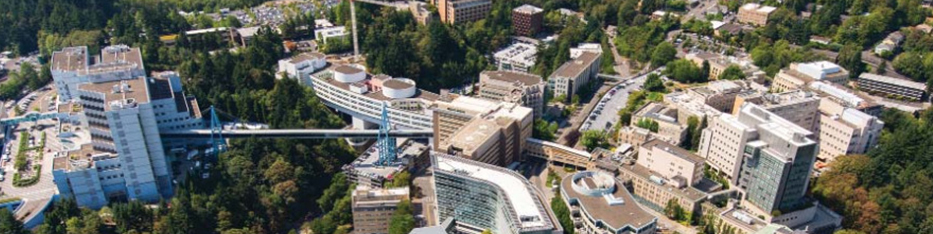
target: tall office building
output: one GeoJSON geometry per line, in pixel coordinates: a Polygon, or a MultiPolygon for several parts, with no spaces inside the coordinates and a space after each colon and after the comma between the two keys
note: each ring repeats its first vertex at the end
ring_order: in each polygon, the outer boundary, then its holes
{"type": "Polygon", "coordinates": [[[507,71],[484,71],[480,74],[479,97],[492,100],[516,103],[534,110],[534,117],[539,118],[543,116],[544,104],[545,83],[541,77],[533,74],[507,71]]]}
{"type": "Polygon", "coordinates": [[[435,152],[433,167],[438,220],[445,220],[449,218],[455,218],[459,226],[470,227],[477,233],[487,229],[494,233],[541,234],[557,234],[562,232],[562,228],[545,199],[537,188],[523,176],[513,171],[500,167],[435,152]]]}
{"type": "Polygon", "coordinates": [[[525,4],[512,10],[512,27],[515,34],[525,36],[534,36],[541,28],[543,20],[543,9],[531,5],[525,4]]]}
{"type": "Polygon", "coordinates": [[[812,93],[800,90],[795,90],[779,93],[772,93],[752,92],[742,93],[736,97],[733,109],[734,116],[745,103],[753,103],[778,116],[792,122],[805,129],[812,131],[818,127],[819,123],[818,111],[821,99],[812,93]]]}
{"type": "Polygon", "coordinates": [[[600,53],[585,51],[573,58],[556,69],[550,76],[548,80],[548,88],[552,91],[555,96],[563,95],[569,98],[577,94],[579,88],[594,80],[599,72],[600,58],[600,53]]]}
{"type": "Polygon", "coordinates": [[[73,47],[68,47],[53,53],[50,64],[50,68],[55,85],[57,89],[60,101],[66,102],[76,98],[79,84],[104,82],[135,78],[139,76],[145,76],[145,70],[139,49],[129,47],[125,45],[116,45],[103,48],[99,56],[90,56],[87,46],[73,47]]]}
{"type": "Polygon", "coordinates": [[[353,219],[353,234],[385,234],[389,233],[390,220],[401,202],[409,199],[409,187],[388,189],[378,188],[372,188],[362,185],[356,187],[351,196],[351,203],[353,219]]]}
{"type": "Polygon", "coordinates": [[[473,22],[485,18],[491,10],[492,4],[492,0],[435,0],[435,5],[438,11],[441,21],[448,24],[455,24],[465,22],[473,22]]]}
{"type": "Polygon", "coordinates": [[[751,205],[750,210],[756,210],[758,214],[768,215],[777,210],[790,209],[805,201],[804,197],[809,179],[810,171],[814,163],[817,152],[817,143],[813,139],[813,133],[755,104],[744,104],[735,116],[726,114],[712,120],[710,127],[703,131],[699,152],[701,156],[706,158],[711,167],[730,177],[733,184],[737,185],[743,194],[743,201],[751,205]]]}
{"type": "Polygon", "coordinates": [[[867,114],[854,108],[844,107],[830,100],[822,100],[820,107],[820,119],[818,127],[816,130],[820,147],[818,157],[819,161],[828,162],[834,160],[837,156],[852,154],[863,154],[878,143],[884,123],[876,117],[867,114]]]}
{"type": "Polygon", "coordinates": [[[453,154],[494,165],[505,166],[516,161],[520,161],[525,144],[525,139],[531,137],[533,122],[533,110],[513,103],[489,101],[483,99],[447,94],[440,99],[450,98],[453,100],[442,100],[435,102],[433,106],[435,138],[434,136],[434,148],[449,154],[453,154]]]}

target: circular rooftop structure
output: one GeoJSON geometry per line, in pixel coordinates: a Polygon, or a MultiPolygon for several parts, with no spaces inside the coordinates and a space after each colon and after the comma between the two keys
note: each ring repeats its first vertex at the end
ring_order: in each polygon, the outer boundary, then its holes
{"type": "Polygon", "coordinates": [[[334,68],[334,79],[339,82],[346,83],[352,83],[361,81],[366,78],[366,74],[364,69],[353,65],[341,65],[334,68]]]}
{"type": "Polygon", "coordinates": [[[615,180],[609,175],[604,173],[600,173],[589,171],[574,174],[572,177],[572,189],[577,192],[589,196],[602,196],[606,194],[612,194],[615,190],[615,180]]]}
{"type": "Polygon", "coordinates": [[[417,90],[415,81],[405,78],[392,78],[394,79],[389,79],[383,82],[383,87],[382,91],[383,95],[389,98],[395,99],[408,98],[412,97],[416,94],[417,90]]]}

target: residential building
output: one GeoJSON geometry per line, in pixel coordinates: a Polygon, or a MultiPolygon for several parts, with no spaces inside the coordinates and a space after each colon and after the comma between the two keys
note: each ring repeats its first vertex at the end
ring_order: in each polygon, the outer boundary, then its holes
{"type": "Polygon", "coordinates": [[[353,234],[385,234],[389,233],[390,221],[400,203],[409,199],[409,187],[387,189],[373,188],[363,185],[359,185],[353,191],[351,197],[351,207],[353,219],[353,234]]]}
{"type": "Polygon", "coordinates": [[[657,103],[650,103],[643,106],[634,113],[631,120],[632,125],[637,125],[637,123],[642,122],[649,123],[653,125],[656,123],[658,128],[654,135],[658,138],[676,145],[681,143],[686,137],[687,129],[686,124],[680,124],[677,120],[677,110],[665,106],[657,103]]]}
{"type": "Polygon", "coordinates": [[[505,168],[465,159],[440,153],[434,153],[433,173],[438,220],[445,220],[449,218],[454,218],[458,224],[464,224],[475,227],[475,230],[489,230],[495,233],[517,233],[542,234],[546,233],[555,234],[562,233],[562,227],[549,207],[548,202],[536,187],[523,176],[505,168]]]}
{"type": "Polygon", "coordinates": [[[533,121],[533,110],[513,103],[495,102],[476,98],[460,96],[450,101],[438,101],[432,107],[434,115],[435,149],[447,153],[494,165],[505,166],[516,161],[521,161],[526,138],[531,137],[533,121]]]}
{"type": "Polygon", "coordinates": [[[819,126],[816,130],[819,143],[819,150],[818,159],[825,163],[834,160],[837,156],[853,154],[864,154],[878,143],[884,123],[876,117],[867,114],[855,109],[841,106],[829,101],[823,101],[820,106],[820,119],[819,126]]]}
{"type": "Polygon", "coordinates": [[[881,115],[882,109],[882,105],[872,101],[872,98],[866,94],[852,90],[843,86],[825,82],[814,82],[809,85],[808,91],[809,90],[816,93],[822,97],[820,104],[821,106],[834,104],[840,106],[837,108],[853,108],[865,113],[876,117],[881,115]]]}
{"type": "Polygon", "coordinates": [[[569,98],[577,94],[580,88],[595,79],[599,72],[600,64],[600,53],[586,52],[582,52],[580,55],[565,63],[555,70],[550,76],[548,80],[548,88],[553,91],[554,96],[564,96],[569,98]]]}
{"type": "Polygon", "coordinates": [[[700,182],[703,178],[702,174],[705,161],[704,159],[689,151],[672,144],[658,140],[651,140],[639,146],[638,157],[636,163],[665,178],[669,179],[676,187],[692,186],[700,182]]]}
{"type": "Polygon", "coordinates": [[[409,10],[412,14],[415,21],[422,25],[426,25],[438,18],[430,12],[427,7],[427,3],[416,1],[409,1],[409,10]]]}
{"type": "Polygon", "coordinates": [[[816,129],[819,124],[818,115],[818,111],[821,99],[812,93],[800,90],[777,93],[749,92],[738,95],[733,108],[733,115],[737,115],[741,107],[746,103],[753,103],[776,115],[781,117],[805,129],[812,131],[816,129]]]}
{"type": "Polygon", "coordinates": [[[496,52],[493,56],[498,70],[507,71],[529,72],[530,70],[535,64],[537,53],[537,44],[516,41],[516,42],[502,50],[496,52]]]}
{"type": "Polygon", "coordinates": [[[159,135],[160,131],[168,131],[203,127],[199,108],[195,99],[184,94],[180,80],[174,73],[158,73],[155,78],[137,77],[129,79],[117,77],[101,82],[88,82],[75,84],[74,102],[65,104],[58,111],[78,116],[76,120],[63,122],[63,129],[71,129],[59,135],[62,142],[68,142],[59,156],[53,159],[53,179],[59,192],[64,197],[74,199],[81,207],[100,208],[112,200],[138,200],[148,202],[154,202],[173,196],[172,171],[164,150],[165,145],[159,135]]]}
{"type": "Polygon", "coordinates": [[[877,45],[875,47],[873,51],[876,54],[881,55],[885,53],[893,53],[895,49],[897,49],[900,45],[905,39],[904,34],[899,31],[896,31],[891,33],[877,45]]]}
{"type": "Polygon", "coordinates": [[[844,85],[848,79],[849,74],[848,71],[833,63],[826,61],[820,61],[808,63],[792,63],[788,69],[781,69],[779,73],[774,78],[772,89],[777,92],[781,92],[802,89],[808,84],[815,81],[824,81],[841,85],[844,85]]]}
{"type": "MultiPolygon", "coordinates": [[[[707,128],[702,131],[698,154],[706,160],[711,169],[719,172],[730,180],[731,184],[738,184],[740,178],[748,179],[748,174],[739,174],[743,166],[758,166],[743,163],[743,159],[748,160],[746,151],[756,148],[760,151],[765,149],[769,150],[766,155],[795,156],[791,158],[780,158],[768,157],[762,160],[759,154],[755,160],[767,162],[766,166],[778,166],[782,169],[796,168],[794,173],[802,169],[795,167],[809,160],[812,167],[813,158],[807,158],[807,154],[814,158],[816,154],[816,144],[812,139],[813,133],[753,103],[746,103],[734,114],[724,114],[710,120],[707,128]],[[790,162],[794,167],[777,162],[790,162]],[[776,147],[768,148],[769,144],[776,147]]],[[[762,182],[777,183],[772,185],[782,185],[769,188],[767,197],[757,193],[765,190],[756,190],[755,194],[759,206],[768,209],[768,213],[775,208],[774,204],[764,204],[768,202],[779,203],[773,199],[791,198],[793,194],[788,193],[771,191],[771,189],[784,188],[786,174],[770,178],[782,180],[776,181],[762,179],[762,182]]],[[[742,184],[746,188],[753,187],[758,189],[759,184],[742,184]]],[[[800,179],[798,174],[793,174],[795,179],[800,179]]],[[[794,186],[801,181],[793,180],[794,186]]],[[[760,168],[754,167],[747,170],[760,168]]]]}
{"type": "Polygon", "coordinates": [[[770,16],[777,8],[770,6],[766,6],[756,3],[747,3],[739,8],[737,16],[737,20],[740,22],[757,26],[765,26],[768,21],[770,16]]]}
{"type": "Polygon", "coordinates": [[[103,48],[99,56],[91,56],[86,46],[64,48],[60,51],[53,52],[50,64],[50,68],[60,102],[67,102],[77,98],[79,84],[108,82],[134,78],[146,75],[141,54],[139,48],[131,48],[125,45],[116,45],[103,48]]]}
{"type": "Polygon", "coordinates": [[[277,76],[284,75],[290,78],[298,79],[302,83],[310,83],[310,75],[324,68],[327,64],[326,55],[318,52],[312,52],[308,53],[302,53],[287,59],[278,60],[278,71],[277,76]]]}
{"type": "Polygon", "coordinates": [[[561,182],[560,187],[561,196],[571,211],[571,218],[581,223],[569,228],[576,228],[578,233],[646,234],[655,233],[657,226],[657,218],[641,208],[635,201],[633,197],[620,181],[605,173],[590,171],[582,171],[565,176],[561,182]]]}
{"type": "Polygon", "coordinates": [[[544,14],[542,9],[531,5],[525,4],[512,10],[512,25],[513,31],[516,35],[529,36],[533,36],[541,30],[544,14]]]}
{"type": "Polygon", "coordinates": [[[448,24],[455,24],[465,22],[473,22],[485,18],[491,10],[492,4],[492,0],[434,0],[436,6],[438,10],[441,21],[448,24]]]}
{"type": "Polygon", "coordinates": [[[534,110],[534,117],[538,118],[543,117],[545,88],[546,84],[540,76],[527,73],[507,71],[484,71],[480,73],[479,96],[481,98],[519,104],[534,110]]]}
{"type": "Polygon", "coordinates": [[[890,97],[900,97],[916,101],[924,99],[926,95],[926,84],[908,80],[868,73],[863,73],[859,76],[858,83],[858,88],[865,91],[889,96],[890,97]]]}

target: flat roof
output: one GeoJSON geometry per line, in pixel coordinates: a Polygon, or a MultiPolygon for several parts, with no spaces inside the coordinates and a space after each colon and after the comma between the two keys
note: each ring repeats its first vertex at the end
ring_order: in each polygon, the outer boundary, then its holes
{"type": "Polygon", "coordinates": [[[904,79],[900,79],[892,77],[879,75],[870,73],[862,73],[859,77],[859,79],[865,79],[883,83],[895,85],[903,87],[921,90],[926,91],[926,86],[924,83],[916,82],[904,79]]]}
{"type": "Polygon", "coordinates": [[[585,171],[565,176],[561,182],[561,191],[568,196],[564,199],[576,199],[583,212],[609,226],[613,229],[618,230],[626,226],[630,226],[639,229],[656,222],[657,218],[644,210],[638,205],[634,198],[620,181],[610,176],[606,175],[611,181],[597,181],[598,179],[593,177],[600,175],[595,172],[589,171],[585,171]],[[612,186],[607,193],[593,195],[581,193],[578,188],[594,190],[607,187],[598,187],[595,185],[606,186],[612,186]],[[600,184],[606,182],[613,183],[609,185],[600,184]],[[582,177],[575,180],[573,177],[582,177]],[[593,174],[588,176],[587,173],[593,174]]]}
{"type": "Polygon", "coordinates": [[[721,188],[721,186],[715,186],[719,184],[703,177],[696,185],[690,186],[686,186],[683,188],[677,188],[668,185],[658,184],[651,179],[652,176],[659,178],[664,178],[664,176],[660,175],[641,165],[634,164],[621,166],[618,168],[624,172],[622,173],[631,173],[631,175],[636,176],[642,180],[649,181],[656,185],[665,187],[667,191],[677,194],[680,197],[690,198],[693,202],[704,198],[711,192],[713,192],[717,189],[721,188]]]}
{"type": "Polygon", "coordinates": [[[101,93],[105,95],[104,106],[105,111],[109,111],[111,108],[111,102],[116,101],[133,100],[133,103],[149,103],[149,96],[145,77],[138,77],[133,79],[112,81],[97,83],[90,83],[80,84],[78,88],[80,90],[101,93]],[[116,89],[123,89],[119,92],[114,92],[116,86],[116,89]],[[127,89],[119,88],[125,84],[127,89]]]}
{"type": "Polygon", "coordinates": [[[473,151],[475,150],[487,142],[497,133],[500,128],[498,124],[494,121],[481,118],[475,118],[457,131],[445,141],[445,145],[453,145],[457,146],[465,151],[473,151]]]}
{"type": "Polygon", "coordinates": [[[587,51],[584,51],[575,59],[567,62],[560,66],[551,76],[556,77],[554,76],[560,77],[575,78],[582,73],[599,58],[600,54],[587,51]]]}
{"type": "Polygon", "coordinates": [[[507,82],[518,82],[524,85],[530,85],[534,84],[543,83],[543,80],[540,76],[528,73],[509,71],[483,71],[481,74],[485,75],[491,79],[507,82]]]}
{"type": "Polygon", "coordinates": [[[801,127],[796,124],[785,119],[753,103],[747,103],[741,107],[740,112],[739,121],[747,125],[752,124],[757,125],[760,130],[769,132],[782,139],[788,142],[796,143],[801,145],[814,144],[816,142],[809,138],[814,134],[810,131],[801,127]],[[747,123],[749,117],[750,118],[754,119],[755,123],[747,123]]]}
{"type": "Polygon", "coordinates": [[[81,46],[77,47],[66,47],[59,51],[53,52],[52,56],[51,65],[51,70],[70,71],[75,71],[81,69],[85,69],[88,64],[88,50],[86,46],[81,46]]]}
{"type": "Polygon", "coordinates": [[[690,161],[694,163],[700,163],[705,162],[705,159],[689,151],[664,141],[656,139],[653,139],[641,145],[646,148],[659,148],[674,155],[686,160],[690,161]]]}
{"type": "Polygon", "coordinates": [[[517,7],[512,11],[517,12],[518,12],[526,14],[532,14],[539,13],[543,12],[543,9],[529,4],[524,4],[524,5],[517,7]]]}
{"type": "Polygon", "coordinates": [[[291,63],[295,64],[310,60],[319,59],[325,59],[326,55],[323,54],[318,52],[312,52],[308,53],[302,53],[295,56],[287,60],[291,63]]]}
{"type": "Polygon", "coordinates": [[[537,49],[536,45],[528,43],[522,42],[517,42],[510,45],[504,49],[498,51],[494,53],[494,58],[497,60],[502,60],[506,62],[515,63],[520,63],[524,66],[533,66],[536,60],[537,53],[537,49]]]}
{"type": "Polygon", "coordinates": [[[436,154],[436,162],[435,169],[440,171],[478,180],[495,185],[502,191],[508,199],[509,205],[518,217],[512,217],[513,221],[518,222],[521,228],[555,228],[555,224],[552,223],[552,216],[549,209],[544,206],[545,202],[541,201],[541,195],[538,190],[534,189],[532,184],[522,176],[512,171],[496,166],[448,155],[436,154]]]}
{"type": "Polygon", "coordinates": [[[386,87],[393,89],[404,89],[413,87],[414,85],[402,81],[397,79],[389,79],[384,82],[383,81],[383,86],[386,87]]]}

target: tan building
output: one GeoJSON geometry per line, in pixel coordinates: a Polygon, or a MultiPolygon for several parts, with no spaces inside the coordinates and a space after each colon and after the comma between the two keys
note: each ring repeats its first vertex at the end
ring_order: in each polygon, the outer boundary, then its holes
{"type": "Polygon", "coordinates": [[[653,123],[657,123],[658,127],[656,134],[655,134],[657,138],[671,143],[676,145],[683,141],[686,136],[687,131],[686,124],[682,124],[677,121],[677,110],[657,103],[650,103],[645,105],[634,113],[631,120],[632,126],[641,121],[650,121],[653,123]]]}
{"type": "Polygon", "coordinates": [[[635,126],[624,126],[619,130],[618,137],[620,143],[629,144],[633,147],[638,147],[648,141],[656,138],[655,134],[646,129],[635,126]]]}
{"type": "Polygon", "coordinates": [[[826,61],[819,61],[808,63],[792,63],[789,68],[781,70],[774,78],[772,86],[772,91],[777,92],[781,92],[802,89],[807,85],[815,81],[824,81],[835,84],[844,85],[848,79],[849,72],[836,64],[826,61]]]}
{"type": "Polygon", "coordinates": [[[651,171],[671,180],[671,183],[678,184],[682,184],[686,186],[690,186],[694,185],[702,180],[702,171],[705,161],[704,159],[689,151],[663,141],[657,140],[652,140],[643,144],[639,147],[637,164],[649,169],[651,171]]]}
{"type": "Polygon", "coordinates": [[[884,123],[876,117],[866,114],[858,110],[841,106],[834,102],[825,99],[821,102],[820,109],[820,122],[816,130],[819,143],[819,149],[818,160],[824,162],[828,162],[833,160],[840,155],[859,154],[865,153],[878,143],[884,123]]]}
{"type": "Polygon", "coordinates": [[[427,7],[427,3],[416,1],[409,1],[409,10],[412,14],[415,21],[422,25],[426,25],[438,18],[430,12],[427,7]]]}
{"type": "Polygon", "coordinates": [[[530,36],[534,36],[541,28],[544,14],[542,9],[531,5],[525,4],[512,10],[512,27],[515,35],[530,36]]]}
{"type": "Polygon", "coordinates": [[[525,153],[527,156],[539,158],[562,166],[573,166],[579,168],[591,168],[596,158],[588,152],[566,146],[553,142],[540,140],[532,138],[527,138],[525,146],[525,153]]]}
{"type": "Polygon", "coordinates": [[[492,4],[492,0],[434,0],[436,4],[435,4],[438,10],[441,21],[448,24],[455,24],[465,22],[473,22],[485,18],[491,10],[492,4]]]}
{"type": "Polygon", "coordinates": [[[706,100],[690,95],[685,92],[674,92],[664,95],[664,103],[677,109],[677,119],[680,124],[687,125],[689,117],[694,116],[701,120],[704,118],[713,118],[723,113],[721,111],[705,103],[706,100]]]}
{"type": "Polygon", "coordinates": [[[437,150],[491,164],[504,166],[521,159],[521,153],[525,143],[524,139],[531,137],[533,121],[533,110],[513,103],[489,101],[483,99],[447,94],[432,106],[434,117],[434,146],[437,150]],[[443,99],[452,99],[448,101],[443,99]]]}
{"type": "Polygon", "coordinates": [[[407,187],[403,188],[385,189],[376,189],[365,186],[359,186],[352,192],[352,198],[353,232],[356,234],[387,234],[391,218],[401,202],[409,199],[409,190],[407,187]]]}
{"type": "Polygon", "coordinates": [[[581,171],[565,176],[560,183],[560,194],[567,206],[571,211],[571,219],[575,220],[574,226],[565,228],[575,228],[576,233],[603,233],[626,234],[644,234],[657,233],[657,218],[637,204],[631,193],[625,189],[625,185],[610,175],[605,173],[590,171],[581,171]]]}
{"type": "Polygon", "coordinates": [[[844,107],[853,108],[873,116],[880,116],[883,109],[882,105],[873,101],[873,98],[867,94],[853,90],[841,85],[824,82],[814,82],[809,85],[808,90],[816,93],[822,97],[820,106],[830,104],[839,105],[838,109],[844,107]]]}
{"type": "Polygon", "coordinates": [[[507,71],[484,71],[480,74],[479,95],[480,98],[519,104],[534,110],[534,117],[539,118],[543,116],[544,105],[544,96],[546,84],[540,76],[527,73],[507,71]]]}
{"type": "Polygon", "coordinates": [[[737,96],[733,110],[734,116],[739,111],[740,107],[746,103],[753,103],[758,105],[769,111],[806,129],[812,131],[816,128],[819,123],[818,116],[818,111],[820,104],[820,98],[812,93],[799,90],[773,94],[771,93],[751,92],[743,93],[737,96]]]}
{"type": "Polygon", "coordinates": [[[714,80],[718,79],[721,74],[729,67],[733,65],[737,66],[742,70],[745,75],[746,76],[742,78],[748,77],[754,75],[760,69],[751,63],[753,62],[747,59],[742,59],[730,56],[721,56],[713,58],[706,60],[709,64],[710,68],[709,73],[709,79],[714,80]]]}
{"type": "Polygon", "coordinates": [[[551,74],[548,80],[548,88],[553,91],[554,96],[564,95],[569,98],[577,94],[579,88],[594,80],[599,72],[600,61],[601,57],[599,53],[586,51],[580,53],[580,55],[567,62],[562,65],[551,74]]]}
{"type": "MultiPolygon", "coordinates": [[[[640,203],[648,207],[657,211],[662,211],[669,201],[676,201],[677,204],[690,212],[696,212],[700,210],[701,204],[707,198],[709,190],[705,190],[695,186],[676,186],[659,174],[653,172],[647,168],[637,164],[619,167],[619,177],[624,181],[630,182],[632,195],[636,198],[642,200],[640,203]]],[[[713,183],[707,181],[705,184],[713,183]]]]}
{"type": "Polygon", "coordinates": [[[768,21],[770,16],[777,8],[770,6],[765,6],[755,3],[747,3],[741,7],[738,11],[737,18],[739,22],[753,25],[758,26],[762,26],[766,25],[768,21]]]}
{"type": "Polygon", "coordinates": [[[704,86],[695,88],[687,89],[686,93],[694,98],[702,100],[703,102],[711,107],[723,112],[732,112],[737,95],[748,90],[744,81],[713,81],[704,86]]]}

